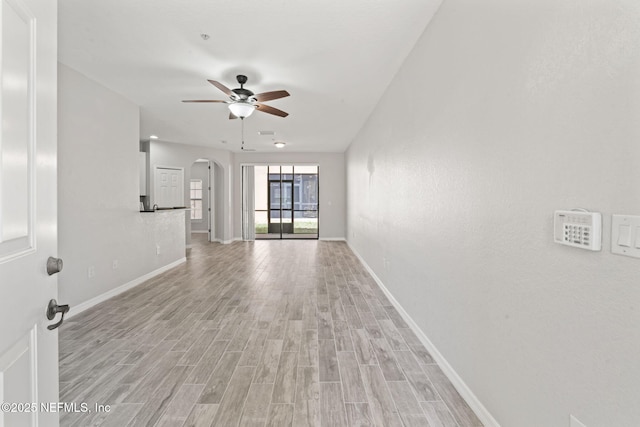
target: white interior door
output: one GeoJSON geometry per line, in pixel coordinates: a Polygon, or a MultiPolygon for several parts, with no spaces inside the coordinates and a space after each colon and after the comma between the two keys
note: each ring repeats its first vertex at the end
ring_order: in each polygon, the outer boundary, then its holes
{"type": "Polygon", "coordinates": [[[0,0],[0,120],[1,124],[0,143],[0,302],[0,402],[16,404],[0,411],[0,427],[45,426],[58,426],[58,413],[42,412],[40,402],[58,402],[58,363],[57,330],[48,330],[47,325],[59,321],[60,314],[51,322],[45,316],[48,301],[57,298],[57,277],[46,272],[47,258],[57,254],[57,211],[56,154],[57,112],[56,100],[57,84],[57,2],[53,0],[0,0]],[[28,408],[17,404],[36,404],[28,408]]]}
{"type": "Polygon", "coordinates": [[[155,185],[155,203],[160,207],[175,207],[184,206],[184,171],[180,168],[176,168],[156,167],[155,172],[155,177],[154,181],[155,185]]]}

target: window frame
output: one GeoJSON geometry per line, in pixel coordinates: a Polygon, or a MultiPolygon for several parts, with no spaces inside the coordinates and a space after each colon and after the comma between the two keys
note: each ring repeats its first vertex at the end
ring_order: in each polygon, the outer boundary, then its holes
{"type": "Polygon", "coordinates": [[[204,188],[202,179],[190,179],[190,205],[191,209],[190,220],[193,222],[202,222],[204,218],[203,194],[204,188]],[[200,205],[199,209],[194,206],[196,201],[200,201],[200,205]],[[198,191],[200,192],[200,197],[194,197],[194,193],[196,196],[198,191]],[[200,188],[194,188],[194,184],[199,184],[200,188]],[[199,218],[193,216],[199,213],[199,218]]]}

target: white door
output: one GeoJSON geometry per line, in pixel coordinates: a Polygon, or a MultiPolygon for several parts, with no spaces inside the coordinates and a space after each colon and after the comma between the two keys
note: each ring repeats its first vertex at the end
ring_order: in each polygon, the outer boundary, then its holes
{"type": "Polygon", "coordinates": [[[60,313],[50,322],[45,315],[48,302],[57,298],[57,277],[46,272],[47,258],[57,254],[57,211],[56,154],[57,112],[56,102],[57,82],[57,2],[53,0],[0,0],[0,157],[0,299],[2,306],[0,313],[0,402],[4,403],[0,412],[0,427],[45,426],[58,426],[58,412],[42,412],[41,402],[58,402],[58,330],[48,330],[47,325],[58,322],[60,313]]]}
{"type": "Polygon", "coordinates": [[[155,172],[155,203],[160,207],[175,207],[184,206],[184,171],[180,168],[174,168],[156,167],[155,172]]]}

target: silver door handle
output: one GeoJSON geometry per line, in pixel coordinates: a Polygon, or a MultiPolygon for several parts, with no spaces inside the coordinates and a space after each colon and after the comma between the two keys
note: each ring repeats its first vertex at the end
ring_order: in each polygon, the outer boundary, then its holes
{"type": "Polygon", "coordinates": [[[61,319],[58,323],[54,324],[48,326],[47,329],[52,330],[56,329],[62,324],[64,319],[64,315],[68,312],[70,308],[69,305],[58,305],[56,299],[51,299],[47,307],[46,315],[49,320],[53,320],[57,313],[62,313],[61,319]]]}
{"type": "Polygon", "coordinates": [[[59,258],[49,257],[47,261],[46,268],[48,275],[52,275],[60,272],[63,268],[63,263],[62,259],[59,258]]]}

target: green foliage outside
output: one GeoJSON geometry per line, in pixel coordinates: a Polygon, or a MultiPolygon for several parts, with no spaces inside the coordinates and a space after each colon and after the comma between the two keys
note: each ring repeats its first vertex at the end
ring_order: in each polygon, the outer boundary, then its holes
{"type": "MultiPolygon", "coordinates": [[[[318,232],[317,225],[317,220],[306,221],[304,220],[296,219],[294,223],[294,234],[314,234],[318,232]]],[[[256,234],[267,234],[268,230],[267,223],[255,223],[255,230],[256,234]]]]}

